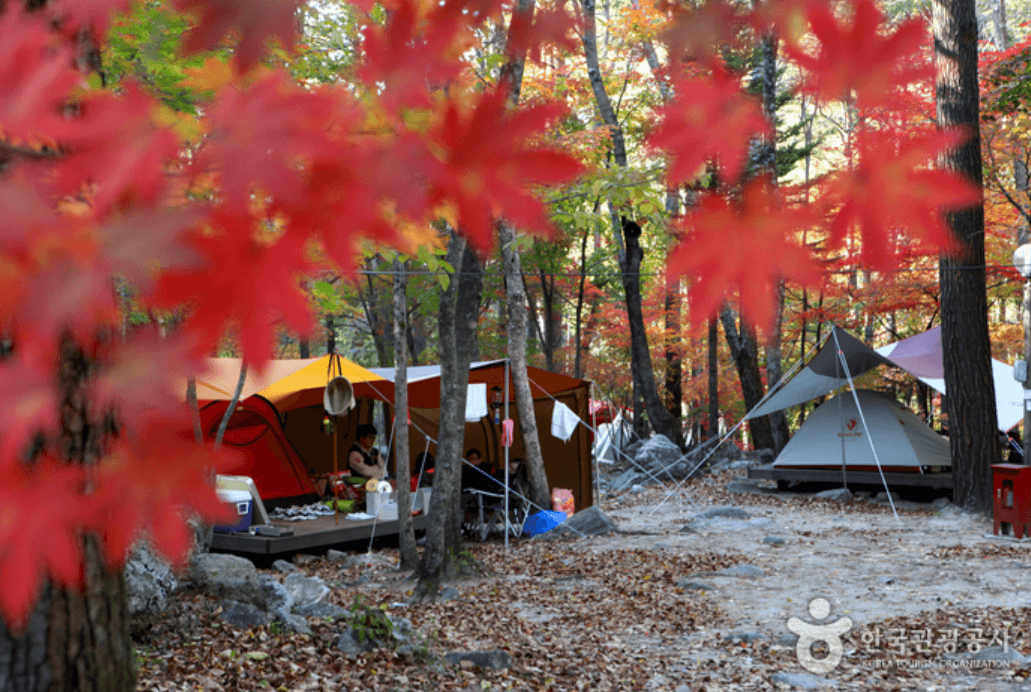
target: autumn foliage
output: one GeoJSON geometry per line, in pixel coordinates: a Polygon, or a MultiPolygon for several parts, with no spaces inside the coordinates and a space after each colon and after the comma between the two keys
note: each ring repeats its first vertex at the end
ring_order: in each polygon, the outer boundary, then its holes
{"type": "MultiPolygon", "coordinates": [[[[548,128],[564,116],[562,103],[539,103],[517,110],[508,104],[506,83],[484,85],[471,78],[464,59],[479,26],[505,17],[511,5],[501,0],[387,0],[387,20],[366,22],[355,86],[310,87],[261,61],[269,38],[288,50],[295,41],[297,0],[175,1],[194,21],[184,49],[196,53],[235,42],[235,63],[203,108],[203,134],[193,142],[161,122],[159,96],[131,81],[107,89],[90,80],[87,54],[100,40],[113,14],[127,8],[123,0],[60,0],[32,13],[9,1],[0,20],[0,317],[8,356],[0,365],[0,387],[6,412],[0,421],[0,611],[13,625],[24,623],[42,578],[66,585],[79,584],[83,531],[101,536],[111,565],[121,565],[135,536],[147,531],[164,554],[182,560],[191,541],[181,519],[193,512],[213,518],[220,508],[205,476],[213,454],[192,442],[181,389],[228,327],[237,330],[244,357],[256,368],[271,356],[273,329],[284,323],[299,333],[312,327],[300,280],[327,263],[349,268],[362,238],[399,244],[402,227],[448,220],[482,250],[492,246],[495,221],[504,216],[524,230],[547,233],[550,225],[541,190],[571,182],[586,169],[580,158],[546,144],[548,128]],[[117,426],[94,465],[71,466],[50,453],[26,464],[25,451],[40,432],[50,441],[60,437],[63,395],[58,376],[71,344],[77,344],[92,365],[85,382],[92,412],[110,413],[117,426]],[[162,340],[150,334],[118,337],[114,277],[132,282],[141,306],[187,308],[186,326],[162,340]]],[[[888,28],[872,0],[856,0],[844,17],[823,3],[776,0],[742,11],[715,0],[696,10],[669,4],[655,9],[674,60],[669,72],[676,98],[657,112],[650,145],[670,161],[669,184],[687,183],[709,165],[720,169],[723,184],[680,221],[683,243],[671,256],[670,271],[691,275],[704,311],[739,293],[743,310],[762,321],[769,310],[767,283],[779,275],[805,282],[814,278],[813,264],[797,233],[806,225],[840,240],[858,232],[869,261],[888,266],[899,234],[911,234],[933,250],[950,242],[939,213],[976,200],[977,192],[950,173],[929,170],[934,156],[957,141],[952,134],[935,135],[900,147],[860,146],[856,167],[826,180],[825,206],[808,208],[764,181],[743,181],[749,142],[771,130],[755,102],[717,59],[718,42],[749,25],[759,32],[809,19],[813,35],[786,32],[790,53],[820,97],[886,107],[885,95],[927,76],[915,53],[926,40],[922,24],[888,28]]],[[[559,11],[520,29],[517,41],[539,54],[541,37],[568,44],[571,15],[559,11]]]]}

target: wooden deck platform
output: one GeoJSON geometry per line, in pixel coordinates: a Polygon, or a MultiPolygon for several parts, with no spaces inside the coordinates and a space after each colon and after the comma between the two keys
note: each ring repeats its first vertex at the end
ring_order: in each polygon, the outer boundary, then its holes
{"type": "MultiPolygon", "coordinates": [[[[271,524],[294,530],[294,536],[274,537],[252,535],[248,533],[214,533],[212,549],[254,555],[276,555],[323,548],[360,541],[368,541],[374,535],[378,537],[398,535],[400,522],[396,520],[389,521],[375,520],[351,521],[340,515],[338,524],[331,515],[307,521],[290,522],[271,520],[271,524]]],[[[417,532],[424,530],[427,523],[427,517],[421,514],[412,518],[417,532]]]]}
{"type": "MultiPolygon", "coordinates": [[[[880,486],[886,481],[889,487],[917,487],[941,489],[953,489],[952,473],[908,473],[886,472],[882,482],[881,474],[877,472],[847,470],[847,478],[848,484],[880,486]]],[[[778,469],[770,465],[749,468],[747,474],[749,478],[772,480],[780,482],[806,482],[842,484],[843,475],[841,469],[778,469]]]]}

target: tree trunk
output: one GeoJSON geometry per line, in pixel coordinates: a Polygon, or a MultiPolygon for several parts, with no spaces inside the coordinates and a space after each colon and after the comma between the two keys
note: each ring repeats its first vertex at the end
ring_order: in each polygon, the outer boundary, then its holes
{"type": "MultiPolygon", "coordinates": [[[[530,501],[545,509],[551,506],[549,485],[544,467],[532,395],[529,384],[526,355],[527,321],[527,304],[520,257],[514,243],[516,235],[515,230],[503,219],[497,225],[502,253],[507,307],[507,330],[510,365],[510,376],[523,439],[526,469],[530,486],[530,501]]],[[[518,106],[526,49],[515,50],[511,44],[507,47],[508,59],[501,72],[509,83],[509,103],[518,106]]],[[[512,21],[531,23],[535,9],[535,0],[516,0],[512,21]]]]}
{"type": "MultiPolygon", "coordinates": [[[[134,656],[129,633],[129,617],[123,575],[106,569],[97,538],[87,534],[83,540],[85,590],[70,590],[45,582],[24,632],[12,633],[0,619],[0,692],[47,692],[54,690],[117,692],[133,690],[135,686],[134,656]]],[[[103,451],[105,430],[111,423],[91,415],[87,385],[94,364],[68,336],[61,347],[61,367],[58,384],[61,394],[60,416],[61,436],[56,453],[70,464],[89,466],[98,463],[103,451]]]]}
{"type": "MultiPolygon", "coordinates": [[[[758,360],[758,348],[754,332],[743,320],[739,331],[734,314],[729,307],[724,306],[720,314],[725,336],[738,372],[746,410],[752,410],[764,396],[758,360]]],[[[767,415],[748,421],[755,449],[772,449],[774,444],[767,415]]]]}
{"type": "Polygon", "coordinates": [[[583,310],[585,299],[585,291],[587,270],[586,269],[586,249],[589,232],[585,232],[581,242],[579,282],[575,312],[575,338],[574,377],[578,379],[582,378],[583,328],[583,310]]]}
{"type": "MultiPolygon", "coordinates": [[[[413,597],[417,600],[435,599],[457,553],[454,546],[448,544],[451,521],[459,503],[460,483],[468,378],[468,364],[462,366],[456,343],[457,302],[460,269],[450,278],[440,297],[438,320],[440,348],[441,388],[439,429],[433,491],[425,536],[425,547],[419,569],[419,580],[413,597]]],[[[461,268],[466,243],[463,237],[451,230],[446,260],[452,267],[461,268]]]]}
{"type": "Polygon", "coordinates": [[[641,233],[641,227],[633,221],[624,221],[624,239],[626,250],[626,270],[622,275],[622,281],[625,291],[631,337],[632,361],[651,426],[656,432],[663,435],[679,447],[683,448],[684,442],[682,431],[679,423],[663,405],[656,387],[642,311],[642,299],[640,289],[640,269],[643,253],[639,240],[641,233]]]}
{"type": "MultiPolygon", "coordinates": [[[[991,465],[1000,459],[987,313],[983,204],[978,204],[965,210],[948,214],[949,224],[963,248],[958,255],[940,258],[942,342],[954,484],[954,501],[964,508],[985,512],[991,510],[991,465]]],[[[939,163],[940,167],[961,172],[979,188],[983,187],[978,108],[977,25],[974,0],[940,0],[932,6],[936,54],[937,117],[939,127],[964,127],[971,136],[965,144],[943,156],[939,163]]]]}
{"type": "Polygon", "coordinates": [[[299,358],[304,359],[310,358],[310,341],[306,338],[299,338],[299,358]]]}
{"type": "Polygon", "coordinates": [[[715,317],[710,317],[708,321],[708,382],[709,404],[709,438],[719,437],[719,406],[718,399],[719,387],[718,324],[715,317]]]}
{"type": "MultiPolygon", "coordinates": [[[[774,318],[766,347],[766,365],[767,389],[773,388],[783,375],[782,364],[782,338],[785,301],[785,285],[783,280],[778,280],[776,287],[777,291],[774,318]]],[[[788,442],[790,435],[787,420],[784,411],[778,411],[769,415],[769,419],[773,444],[774,453],[778,454],[788,442]]]]}
{"type": "Polygon", "coordinates": [[[556,310],[556,292],[553,275],[540,271],[539,275],[541,283],[543,321],[542,348],[545,358],[545,369],[551,372],[556,372],[554,360],[554,354],[559,342],[559,331],[558,327],[560,320],[556,310]]]}
{"type": "MultiPolygon", "coordinates": [[[[470,363],[479,359],[478,336],[479,313],[483,286],[483,270],[482,265],[475,251],[466,243],[462,255],[459,272],[455,311],[454,348],[456,355],[456,366],[461,372],[463,393],[467,391],[470,363]]],[[[448,525],[446,545],[454,555],[458,554],[462,542],[461,525],[464,511],[457,502],[448,525]]],[[[462,432],[459,441],[459,470],[464,462],[465,399],[464,397],[457,429],[462,432]]],[[[460,474],[456,493],[460,493],[460,474]]]]}
{"type": "Polygon", "coordinates": [[[526,300],[523,291],[522,272],[520,258],[515,246],[515,230],[506,222],[502,221],[498,225],[504,267],[506,296],[508,305],[508,353],[513,392],[518,413],[530,488],[530,500],[539,507],[547,508],[551,506],[549,485],[544,467],[532,394],[527,373],[526,346],[526,300]]]}
{"type": "Polygon", "coordinates": [[[664,389],[667,409],[672,417],[679,422],[682,417],[682,382],[683,372],[680,348],[681,339],[680,335],[681,325],[679,279],[672,279],[667,276],[666,291],[664,299],[665,329],[665,368],[664,389]]]}
{"type": "Polygon", "coordinates": [[[247,374],[247,366],[246,362],[241,361],[241,369],[237,385],[221,420],[214,442],[214,449],[219,450],[230,419],[235,410],[240,398],[247,374]]]}
{"type": "Polygon", "coordinates": [[[406,297],[407,277],[405,267],[397,257],[393,260],[394,277],[393,292],[393,332],[394,336],[395,396],[394,451],[399,519],[400,570],[414,570],[418,568],[419,558],[411,512],[410,468],[407,377],[407,312],[406,297]]]}

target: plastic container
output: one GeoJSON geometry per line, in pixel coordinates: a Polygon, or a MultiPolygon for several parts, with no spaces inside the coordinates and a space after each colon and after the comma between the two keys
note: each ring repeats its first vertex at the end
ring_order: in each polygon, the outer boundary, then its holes
{"type": "Polygon", "coordinates": [[[376,516],[381,520],[396,520],[398,517],[398,508],[396,502],[393,502],[393,493],[381,492],[366,492],[366,512],[371,515],[376,516]]]}
{"type": "Polygon", "coordinates": [[[217,525],[213,527],[213,531],[226,533],[231,532],[244,532],[250,528],[253,518],[253,506],[251,496],[249,492],[242,490],[217,489],[217,494],[222,501],[230,505],[237,518],[235,524],[223,525],[217,525]]]}

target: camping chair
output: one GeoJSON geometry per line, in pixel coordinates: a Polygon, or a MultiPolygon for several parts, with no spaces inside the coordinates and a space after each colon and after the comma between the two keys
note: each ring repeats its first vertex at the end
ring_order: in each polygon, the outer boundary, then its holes
{"type": "Polygon", "coordinates": [[[462,526],[464,534],[481,542],[486,540],[491,533],[503,534],[507,529],[513,537],[518,537],[522,534],[523,526],[527,515],[525,504],[514,490],[509,496],[509,510],[507,518],[505,512],[505,497],[503,493],[497,493],[474,489],[463,491],[463,505],[465,509],[465,518],[462,526]]]}

